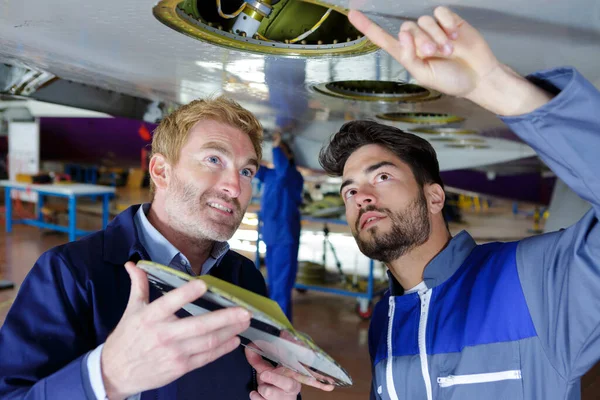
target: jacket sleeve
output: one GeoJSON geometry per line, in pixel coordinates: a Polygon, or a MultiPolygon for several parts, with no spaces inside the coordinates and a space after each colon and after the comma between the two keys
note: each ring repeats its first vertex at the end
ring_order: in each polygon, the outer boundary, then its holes
{"type": "Polygon", "coordinates": [[[269,175],[273,173],[273,170],[263,165],[262,164],[259,168],[255,177],[257,179],[261,182],[265,182],[265,181],[269,175]]]}
{"type": "Polygon", "coordinates": [[[51,250],[40,257],[24,281],[0,331],[0,399],[64,399],[68,398],[95,399],[90,385],[86,365],[87,353],[96,346],[88,342],[93,333],[86,330],[87,322],[93,318],[86,302],[85,291],[77,281],[72,271],[57,252],[51,250]]]}
{"type": "Polygon", "coordinates": [[[287,175],[289,170],[294,167],[290,161],[286,156],[280,146],[276,147],[273,147],[272,153],[273,159],[274,169],[276,176],[280,179],[287,175]]]}
{"type": "Polygon", "coordinates": [[[566,380],[579,378],[600,359],[600,260],[600,226],[597,219],[600,208],[600,93],[574,69],[562,68],[540,73],[528,79],[558,93],[550,102],[529,114],[516,117],[503,118],[510,128],[535,150],[543,161],[572,189],[581,197],[592,204],[591,210],[579,221],[567,229],[527,239],[520,242],[517,251],[517,266],[524,294],[539,338],[547,356],[554,367],[566,380]]]}

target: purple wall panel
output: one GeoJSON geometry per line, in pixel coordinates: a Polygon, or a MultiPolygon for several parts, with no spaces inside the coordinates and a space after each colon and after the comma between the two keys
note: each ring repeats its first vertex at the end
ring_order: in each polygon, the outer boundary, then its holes
{"type": "MultiPolygon", "coordinates": [[[[138,166],[140,162],[140,154],[142,147],[148,145],[140,136],[138,131],[142,125],[141,121],[123,118],[40,118],[41,142],[41,159],[92,164],[98,163],[110,153],[115,154],[111,158],[120,166],[138,166]]],[[[504,176],[498,176],[492,181],[488,180],[485,173],[468,170],[442,172],[442,177],[446,185],[500,197],[518,200],[548,204],[555,179],[542,179],[538,173],[504,176]]],[[[151,132],[155,129],[156,125],[145,123],[147,129],[151,132]]]]}
{"type": "MultiPolygon", "coordinates": [[[[142,125],[141,121],[123,118],[40,118],[41,148],[41,160],[54,160],[92,164],[97,163],[102,159],[109,157],[110,152],[115,155],[110,157],[121,166],[139,165],[141,148],[149,143],[141,138],[138,131],[142,125]]],[[[157,125],[144,123],[151,133],[157,125]]]]}
{"type": "Polygon", "coordinates": [[[487,175],[483,172],[468,170],[445,171],[440,174],[445,185],[462,189],[504,198],[544,204],[549,204],[553,188],[555,182],[555,178],[541,178],[540,173],[530,173],[515,175],[496,176],[495,180],[488,180],[487,175]]]}

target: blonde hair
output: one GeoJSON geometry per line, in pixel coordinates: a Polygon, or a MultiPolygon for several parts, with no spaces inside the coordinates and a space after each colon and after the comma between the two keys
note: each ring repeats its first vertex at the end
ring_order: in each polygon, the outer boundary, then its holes
{"type": "MultiPolygon", "coordinates": [[[[193,101],[186,105],[182,106],[163,119],[154,131],[152,141],[152,155],[158,153],[163,155],[170,163],[174,164],[178,162],[182,148],[186,142],[190,131],[194,125],[200,121],[210,120],[229,125],[238,129],[247,134],[251,141],[259,161],[262,157],[261,145],[263,136],[263,128],[259,121],[252,113],[240,106],[237,102],[223,96],[219,97],[193,101]]],[[[154,182],[150,179],[151,192],[154,192],[154,182]]]]}

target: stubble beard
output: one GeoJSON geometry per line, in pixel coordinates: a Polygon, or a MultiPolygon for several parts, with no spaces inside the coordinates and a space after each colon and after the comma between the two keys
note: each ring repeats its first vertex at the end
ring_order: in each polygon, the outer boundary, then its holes
{"type": "Polygon", "coordinates": [[[426,199],[422,189],[416,199],[405,209],[394,213],[389,208],[379,208],[370,205],[364,208],[359,214],[357,221],[360,221],[360,217],[366,212],[371,211],[376,211],[385,214],[391,221],[391,229],[385,234],[377,225],[367,229],[363,235],[368,234],[368,239],[361,238],[359,229],[353,229],[353,234],[361,252],[369,258],[383,262],[387,264],[399,258],[426,242],[430,235],[431,227],[426,199]]]}

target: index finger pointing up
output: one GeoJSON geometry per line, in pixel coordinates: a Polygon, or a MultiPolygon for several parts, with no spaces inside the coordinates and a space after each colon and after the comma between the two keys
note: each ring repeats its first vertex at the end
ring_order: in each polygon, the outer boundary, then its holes
{"type": "Polygon", "coordinates": [[[401,46],[396,38],[392,36],[376,24],[371,21],[370,19],[360,12],[355,10],[350,10],[348,17],[349,21],[361,32],[366,36],[374,43],[389,53],[392,53],[401,46]]]}

